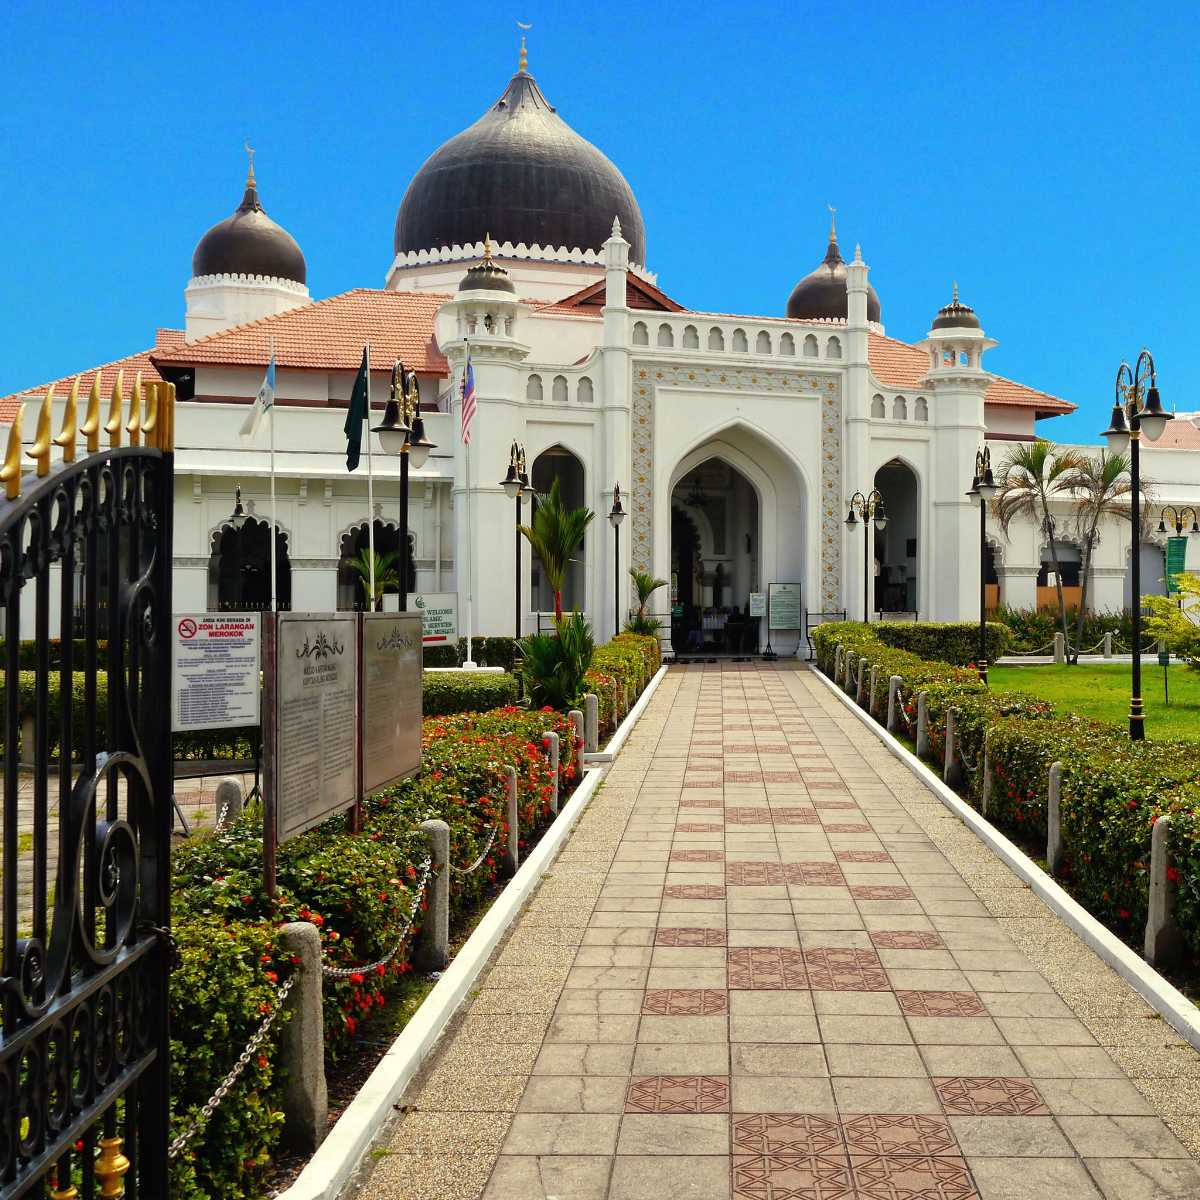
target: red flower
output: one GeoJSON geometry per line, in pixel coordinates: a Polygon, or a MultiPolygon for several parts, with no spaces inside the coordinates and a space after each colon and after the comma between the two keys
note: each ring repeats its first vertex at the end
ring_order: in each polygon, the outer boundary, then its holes
{"type": "Polygon", "coordinates": [[[1167,879],[1171,882],[1177,882],[1180,876],[1178,870],[1172,866],[1167,867],[1167,879]]]}
{"type": "Polygon", "coordinates": [[[352,1035],[356,1032],[357,1026],[357,1022],[354,1017],[347,1015],[344,1019],[345,1026],[348,1033],[352,1035]]]}
{"type": "Polygon", "coordinates": [[[266,978],[272,983],[278,983],[278,976],[276,972],[268,969],[265,973],[266,978]]]}
{"type": "Polygon", "coordinates": [[[1127,919],[1131,916],[1129,910],[1123,908],[1118,910],[1118,914],[1119,918],[1123,919],[1127,919]]]}
{"type": "Polygon", "coordinates": [[[350,976],[350,981],[357,985],[361,985],[364,981],[364,977],[360,972],[356,972],[350,976]]]}

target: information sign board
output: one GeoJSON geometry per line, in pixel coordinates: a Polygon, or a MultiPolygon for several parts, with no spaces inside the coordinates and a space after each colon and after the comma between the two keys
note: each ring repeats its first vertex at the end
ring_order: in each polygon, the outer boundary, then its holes
{"type": "Polygon", "coordinates": [[[769,626],[771,630],[798,630],[802,628],[801,585],[797,583],[769,583],[768,588],[768,598],[769,626]]]}
{"type": "Polygon", "coordinates": [[[422,618],[417,612],[389,614],[369,613],[362,616],[361,669],[362,782],[363,793],[383,788],[418,771],[421,760],[422,686],[422,618]]]}
{"type": "Polygon", "coordinates": [[[357,614],[315,614],[281,613],[276,615],[276,635],[272,686],[274,734],[267,786],[275,807],[277,839],[281,843],[308,830],[336,812],[349,808],[356,800],[358,663],[356,650],[357,614]]]}
{"type": "Polygon", "coordinates": [[[257,613],[196,613],[174,615],[172,642],[172,728],[175,732],[247,727],[259,725],[260,663],[259,617],[257,613]]]}
{"type": "Polygon", "coordinates": [[[749,609],[748,613],[749,617],[763,617],[766,613],[766,597],[765,593],[759,592],[751,592],[749,595],[749,609]]]}
{"type": "Polygon", "coordinates": [[[425,593],[412,596],[411,607],[422,616],[422,641],[424,645],[457,644],[458,635],[457,618],[457,593],[425,593]]]}
{"type": "Polygon", "coordinates": [[[1184,536],[1172,536],[1167,539],[1165,567],[1168,594],[1174,594],[1179,592],[1178,577],[1185,569],[1188,538],[1184,536]]]}

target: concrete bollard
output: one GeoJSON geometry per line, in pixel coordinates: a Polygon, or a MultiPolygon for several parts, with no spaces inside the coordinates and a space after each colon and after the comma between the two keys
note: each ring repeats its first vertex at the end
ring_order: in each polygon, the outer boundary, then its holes
{"type": "Polygon", "coordinates": [[[505,768],[507,777],[507,812],[508,834],[506,841],[506,864],[510,872],[515,874],[520,864],[519,837],[519,817],[517,779],[515,767],[509,766],[505,768]]]}
{"type": "Polygon", "coordinates": [[[1113,658],[1113,636],[1112,632],[1105,632],[1103,639],[1103,648],[1102,653],[1104,658],[1109,659],[1113,658]]]}
{"type": "Polygon", "coordinates": [[[887,727],[889,732],[896,732],[900,726],[900,707],[901,703],[900,690],[902,678],[896,674],[889,677],[887,727]]]}
{"type": "Polygon", "coordinates": [[[280,931],[280,944],[284,954],[299,959],[297,980],[283,1004],[291,1016],[280,1031],[280,1062],[283,1085],[284,1139],[292,1147],[310,1153],[320,1145],[327,1130],[328,1096],[324,1063],[321,951],[320,933],[309,921],[284,924],[280,931]]]}
{"type": "Polygon", "coordinates": [[[916,744],[915,749],[918,757],[925,757],[929,750],[928,723],[927,694],[922,692],[917,695],[917,713],[916,744]]]}
{"type": "Polygon", "coordinates": [[[26,767],[34,767],[37,758],[36,723],[33,714],[27,713],[20,718],[20,765],[26,767]]]}
{"type": "Polygon", "coordinates": [[[599,719],[598,698],[594,693],[589,693],[584,696],[583,704],[585,737],[585,752],[594,753],[598,751],[599,728],[599,719]]]}
{"type": "Polygon", "coordinates": [[[244,799],[241,781],[234,777],[224,777],[217,783],[215,800],[216,806],[215,828],[219,830],[227,827],[235,822],[243,811],[244,799]]]}
{"type": "Polygon", "coordinates": [[[865,656],[860,656],[857,661],[856,668],[855,685],[854,696],[855,702],[861,706],[865,695],[866,677],[866,671],[867,665],[865,656]]]}
{"type": "Polygon", "coordinates": [[[584,719],[583,714],[579,709],[569,711],[568,716],[574,728],[574,737],[578,748],[574,750],[578,775],[582,778],[584,767],[584,719]]]}
{"type": "Polygon", "coordinates": [[[833,677],[835,684],[840,678],[842,667],[843,648],[840,644],[835,647],[835,653],[833,669],[833,677]]]}
{"type": "Polygon", "coordinates": [[[1050,765],[1048,776],[1047,809],[1047,843],[1046,856],[1049,872],[1053,875],[1057,874],[1061,866],[1063,857],[1063,844],[1061,830],[1061,789],[1062,763],[1057,761],[1050,765]]]}
{"type": "Polygon", "coordinates": [[[549,758],[552,780],[551,813],[557,816],[559,805],[559,765],[560,743],[559,735],[554,731],[544,732],[542,739],[542,743],[549,758]]]}
{"type": "Polygon", "coordinates": [[[431,873],[426,895],[427,908],[414,953],[414,961],[423,971],[441,971],[449,962],[449,828],[446,822],[436,819],[421,822],[421,828],[428,838],[431,864],[431,873]]]}
{"type": "Polygon", "coordinates": [[[955,709],[949,707],[946,711],[945,726],[945,739],[943,769],[943,780],[949,786],[954,787],[961,783],[963,772],[959,759],[957,741],[957,713],[955,709]]]}
{"type": "Polygon", "coordinates": [[[856,656],[853,651],[847,651],[844,661],[845,665],[843,684],[843,690],[849,694],[853,686],[853,681],[854,667],[856,656]]]}
{"type": "Polygon", "coordinates": [[[1144,939],[1144,957],[1151,966],[1166,965],[1177,958],[1181,947],[1181,939],[1174,918],[1176,885],[1170,879],[1169,833],[1170,817],[1165,815],[1159,817],[1152,828],[1149,901],[1147,922],[1144,939]]]}
{"type": "Polygon", "coordinates": [[[1057,631],[1054,636],[1054,660],[1056,664],[1063,664],[1066,660],[1065,637],[1061,631],[1057,631]]]}
{"type": "Polygon", "coordinates": [[[879,667],[873,664],[870,669],[866,708],[868,713],[873,715],[875,710],[875,699],[876,691],[879,675],[879,667]]]}
{"type": "Polygon", "coordinates": [[[992,773],[989,755],[985,747],[983,766],[983,777],[981,789],[981,811],[984,816],[988,816],[993,785],[992,773]]]}

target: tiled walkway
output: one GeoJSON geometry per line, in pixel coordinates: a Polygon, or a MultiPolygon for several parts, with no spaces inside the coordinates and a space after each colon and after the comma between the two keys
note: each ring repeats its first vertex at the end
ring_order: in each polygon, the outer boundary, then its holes
{"type": "Polygon", "coordinates": [[[511,1200],[843,1200],[1136,1200],[1200,1196],[1196,1124],[1200,1061],[803,668],[753,666],[672,670],[576,832],[380,1150],[361,1197],[511,1200]]]}

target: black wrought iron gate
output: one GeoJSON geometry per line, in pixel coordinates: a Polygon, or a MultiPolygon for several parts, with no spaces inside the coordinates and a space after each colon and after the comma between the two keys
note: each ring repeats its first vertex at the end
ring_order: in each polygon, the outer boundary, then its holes
{"type": "Polygon", "coordinates": [[[76,392],[66,402],[61,433],[52,440],[50,396],[42,405],[30,458],[36,471],[21,478],[20,415],[14,425],[1,477],[8,494],[0,502],[0,599],[4,614],[4,770],[0,982],[0,1194],[2,1200],[31,1195],[70,1198],[126,1195],[151,1200],[166,1198],[169,1091],[168,1014],[171,775],[169,627],[171,608],[174,388],[165,384],[141,385],[139,377],[127,404],[118,378],[104,428],[109,447],[101,451],[98,379],[81,429],[87,452],[76,461],[76,392]],[[53,613],[61,623],[61,639],[50,638],[53,613]],[[51,442],[61,447],[61,461],[51,464],[51,442]]]}

